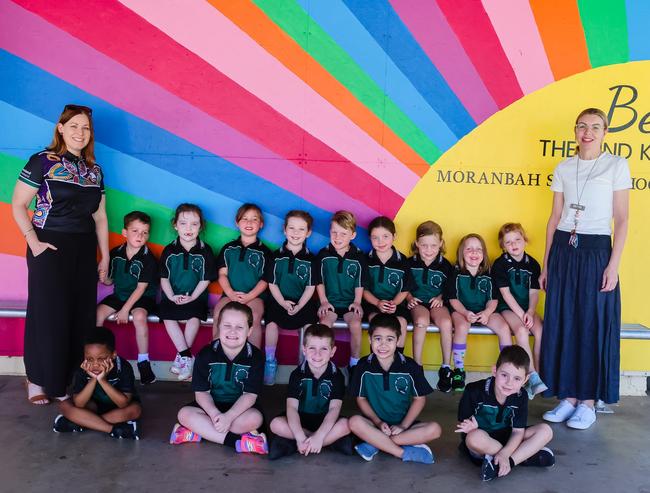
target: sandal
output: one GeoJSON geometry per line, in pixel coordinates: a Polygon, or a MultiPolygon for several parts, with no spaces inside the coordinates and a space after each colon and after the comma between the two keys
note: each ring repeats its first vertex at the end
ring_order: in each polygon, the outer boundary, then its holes
{"type": "Polygon", "coordinates": [[[31,404],[39,406],[40,405],[46,405],[50,403],[49,397],[44,393],[42,387],[32,383],[27,379],[25,379],[25,385],[27,392],[28,400],[31,404]],[[36,394],[30,394],[30,388],[36,387],[40,389],[36,394]]]}

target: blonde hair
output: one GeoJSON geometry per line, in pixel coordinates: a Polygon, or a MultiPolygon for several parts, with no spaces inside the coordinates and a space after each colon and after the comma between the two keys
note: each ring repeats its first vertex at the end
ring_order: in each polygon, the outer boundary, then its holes
{"type": "Polygon", "coordinates": [[[469,239],[475,238],[480,242],[483,252],[483,259],[478,268],[477,274],[480,275],[489,272],[490,268],[490,264],[486,244],[483,238],[478,233],[471,233],[464,236],[460,241],[457,252],[457,263],[461,271],[467,271],[463,255],[465,244],[469,239]]]}
{"type": "Polygon", "coordinates": [[[433,221],[428,221],[421,223],[416,229],[416,236],[415,240],[411,245],[411,252],[415,254],[419,253],[416,243],[418,239],[422,237],[431,235],[438,236],[441,243],[440,248],[440,252],[443,256],[446,252],[446,247],[445,242],[443,238],[443,232],[439,224],[433,221]]]}
{"type": "Polygon", "coordinates": [[[498,234],[498,242],[501,249],[505,251],[504,247],[503,240],[506,234],[513,232],[517,232],[521,234],[525,242],[528,242],[528,238],[524,230],[522,225],[519,223],[514,223],[510,222],[505,224],[500,227],[498,234]]]}
{"type": "Polygon", "coordinates": [[[344,210],[339,210],[334,214],[332,218],[331,223],[336,223],[341,227],[345,229],[349,230],[354,233],[356,230],[356,220],[354,214],[348,211],[344,210]]]}
{"type": "Polygon", "coordinates": [[[585,115],[595,115],[601,118],[604,124],[604,129],[607,129],[609,124],[607,116],[601,109],[597,108],[586,108],[580,112],[575,121],[575,125],[577,125],[580,119],[585,115]]]}

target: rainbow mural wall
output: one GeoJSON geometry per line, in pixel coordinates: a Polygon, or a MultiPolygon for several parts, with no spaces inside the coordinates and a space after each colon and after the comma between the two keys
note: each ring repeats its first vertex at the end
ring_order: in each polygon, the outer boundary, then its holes
{"type": "Polygon", "coordinates": [[[256,201],[266,213],[262,238],[272,247],[282,243],[282,217],[291,207],[308,210],[317,222],[309,245],[315,250],[327,243],[330,214],[337,209],[352,209],[360,221],[357,244],[366,250],[370,246],[363,226],[380,213],[397,219],[400,247],[407,251],[416,223],[432,217],[444,227],[450,261],[458,238],[471,230],[485,235],[496,258],[496,230],[503,221],[522,221],[531,237],[530,251],[541,260],[544,244],[544,229],[551,202],[548,175],[571,147],[573,118],[582,107],[600,106],[613,112],[612,126],[627,127],[607,137],[616,150],[628,150],[635,183],[630,236],[621,272],[624,297],[624,322],[650,324],[639,289],[649,275],[644,247],[649,238],[641,219],[648,209],[650,124],[642,119],[650,110],[650,3],[643,0],[149,0],[5,0],[0,3],[0,214],[0,301],[26,299],[25,243],[11,219],[10,200],[17,174],[29,156],[49,143],[54,123],[66,102],[88,105],[94,109],[98,160],[105,170],[112,245],[120,241],[122,215],[138,207],[154,217],[151,241],[157,252],[175,236],[168,222],[177,203],[192,200],[203,207],[210,222],[205,239],[216,249],[235,236],[234,214],[241,202],[256,201]]]}

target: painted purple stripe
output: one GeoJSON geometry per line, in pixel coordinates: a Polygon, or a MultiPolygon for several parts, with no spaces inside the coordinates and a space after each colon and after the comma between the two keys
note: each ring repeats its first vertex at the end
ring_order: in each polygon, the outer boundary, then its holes
{"type": "Polygon", "coordinates": [[[124,110],[226,159],[234,164],[271,182],[323,209],[332,211],[344,208],[355,211],[360,223],[366,223],[379,214],[376,210],[348,196],[325,181],[305,172],[283,157],[272,152],[235,130],[154,84],[35,15],[10,2],[1,2],[0,15],[6,19],[11,18],[12,22],[2,23],[5,27],[0,35],[0,46],[62,79],[124,110]],[[94,67],[95,71],[88,71],[65,63],[63,59],[85,60],[94,67]]]}
{"type": "Polygon", "coordinates": [[[435,1],[427,0],[389,0],[394,9],[425,52],[471,115],[478,124],[496,112],[498,108],[457,37],[449,25],[444,15],[435,1]]]}

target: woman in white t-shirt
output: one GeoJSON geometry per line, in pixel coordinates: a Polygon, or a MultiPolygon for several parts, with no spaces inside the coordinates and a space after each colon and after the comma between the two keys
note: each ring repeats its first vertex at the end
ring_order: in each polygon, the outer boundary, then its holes
{"type": "Polygon", "coordinates": [[[608,126],[607,116],[600,109],[590,108],[581,112],[576,120],[575,133],[578,150],[576,155],[561,162],[555,169],[551,189],[554,193],[552,209],[547,227],[546,248],[540,283],[547,293],[541,355],[541,376],[549,388],[544,396],[555,396],[562,400],[554,409],[544,414],[544,419],[553,422],[566,422],[571,429],[588,429],[596,420],[594,405],[597,398],[611,404],[619,399],[620,337],[621,310],[618,269],[627,233],[629,190],[632,186],[628,162],[623,158],[600,151],[608,126]],[[612,246],[612,218],[614,238],[612,246]]]}

